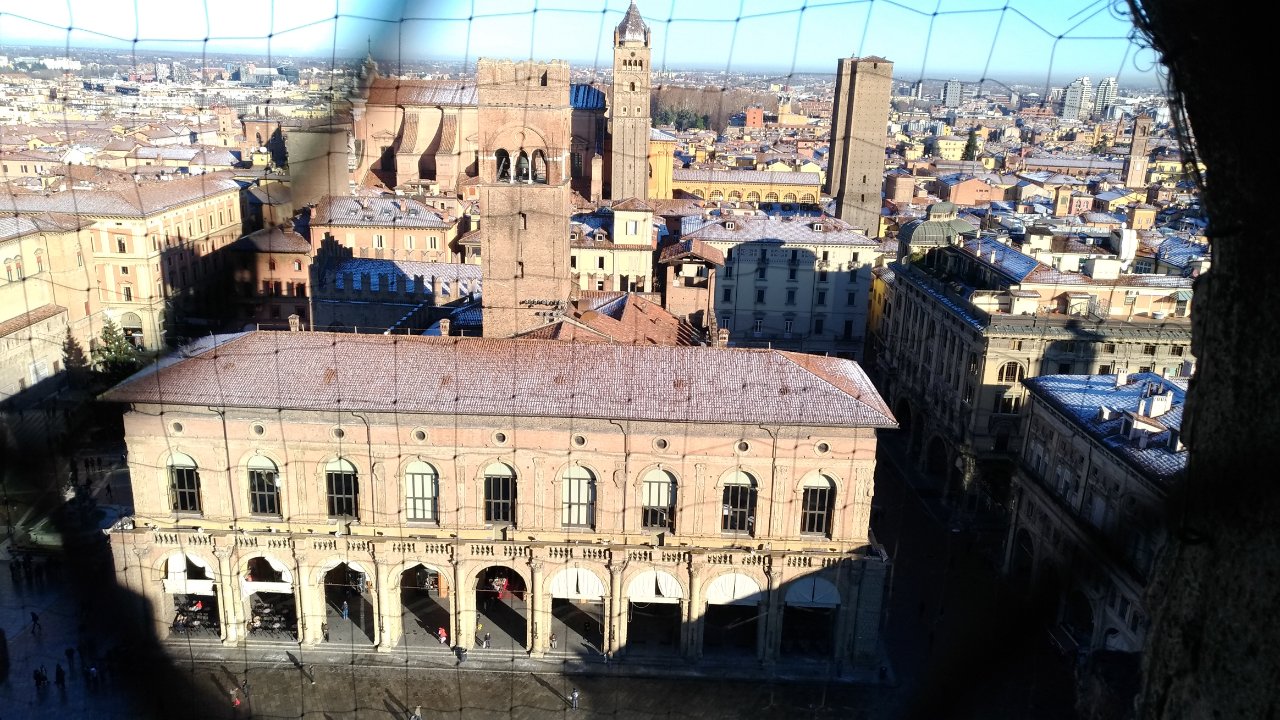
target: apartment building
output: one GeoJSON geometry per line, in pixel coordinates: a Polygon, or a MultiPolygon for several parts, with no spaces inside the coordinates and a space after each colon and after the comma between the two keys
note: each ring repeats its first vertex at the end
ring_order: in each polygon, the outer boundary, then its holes
{"type": "Polygon", "coordinates": [[[313,241],[312,255],[331,254],[335,256],[440,263],[457,261],[461,252],[453,246],[458,234],[458,217],[446,211],[425,204],[415,199],[400,197],[352,197],[327,195],[321,198],[311,211],[310,225],[313,241]]]}
{"type": "Polygon", "coordinates": [[[1149,624],[1145,598],[1156,558],[1169,533],[1163,510],[1169,489],[1185,471],[1188,453],[1180,438],[1187,380],[1167,378],[1155,373],[1107,375],[1048,375],[1024,380],[1028,403],[1023,415],[1028,427],[1013,477],[1011,519],[1006,547],[1005,570],[1019,586],[1050,607],[1055,621],[1053,634],[1061,645],[1085,650],[1141,651],[1149,624]]]}
{"type": "Polygon", "coordinates": [[[784,217],[760,215],[724,217],[684,235],[684,239],[696,241],[724,253],[725,265],[718,278],[714,312],[720,330],[728,330],[732,345],[765,345],[809,352],[826,352],[849,358],[861,357],[866,327],[871,270],[883,253],[878,243],[839,219],[828,217],[784,217]]]}
{"type": "Polygon", "coordinates": [[[1003,506],[1007,497],[1008,460],[1026,435],[1021,411],[1027,395],[1022,380],[1042,375],[1150,372],[1166,377],[1188,376],[1194,364],[1190,351],[1192,279],[1174,276],[1120,274],[1120,260],[1103,256],[1084,261],[1081,273],[1054,269],[993,237],[958,236],[954,244],[933,248],[916,261],[905,258],[875,272],[869,362],[926,472],[951,494],[1003,506]]]}
{"type": "Polygon", "coordinates": [[[67,250],[74,259],[60,265],[74,276],[87,271],[87,278],[76,282],[90,297],[74,301],[80,306],[88,302],[87,316],[98,308],[108,313],[140,349],[152,350],[163,348],[166,335],[180,331],[183,325],[223,313],[225,302],[213,291],[223,286],[225,257],[219,251],[241,235],[240,185],[227,175],[212,173],[206,175],[117,186],[104,189],[72,190],[47,194],[16,194],[9,197],[17,217],[70,216],[89,224],[79,234],[75,251],[67,250]]]}

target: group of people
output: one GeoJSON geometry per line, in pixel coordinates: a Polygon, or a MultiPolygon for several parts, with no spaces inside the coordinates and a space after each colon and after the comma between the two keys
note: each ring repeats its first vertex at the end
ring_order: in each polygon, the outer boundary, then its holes
{"type": "MultiPolygon", "coordinates": [[[[49,682],[46,666],[42,665],[37,669],[33,670],[33,679],[38,690],[48,686],[49,682]]],[[[54,683],[60,688],[64,688],[66,681],[66,673],[59,662],[55,668],[55,676],[54,683]]]]}

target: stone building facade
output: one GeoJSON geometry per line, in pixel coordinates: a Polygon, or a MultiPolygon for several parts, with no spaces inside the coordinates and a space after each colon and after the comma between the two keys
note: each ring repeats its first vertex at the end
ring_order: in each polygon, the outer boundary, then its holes
{"type": "Polygon", "coordinates": [[[459,648],[476,648],[475,630],[511,608],[506,627],[532,657],[553,653],[551,637],[566,606],[597,618],[597,650],[623,659],[647,650],[693,661],[707,655],[770,664],[805,658],[865,666],[875,662],[887,565],[869,534],[877,428],[894,427],[893,419],[860,369],[846,360],[761,350],[580,344],[546,341],[254,332],[187,349],[184,358],[116,387],[106,399],[129,404],[125,425],[136,510],[135,529],[115,531],[110,538],[120,583],[147,600],[147,611],[163,636],[175,620],[196,612],[223,643],[257,642],[262,623],[286,613],[302,644],[315,647],[359,618],[359,642],[383,652],[399,649],[414,631],[408,592],[427,576],[439,625],[459,648]],[[663,368],[659,381],[649,372],[620,372],[601,385],[597,367],[663,368]],[[276,367],[268,382],[256,370],[264,356],[276,367]],[[671,639],[665,646],[641,642],[655,633],[671,639]],[[351,602],[351,620],[336,610],[351,602]],[[265,597],[277,612],[263,616],[265,597]]]}
{"type": "Polygon", "coordinates": [[[925,471],[953,496],[1005,506],[1010,462],[1027,429],[1021,411],[1026,398],[1022,380],[1046,374],[1107,374],[1119,372],[1154,372],[1165,377],[1188,376],[1195,364],[1191,354],[1191,278],[1119,274],[1119,261],[1100,257],[1088,260],[1082,273],[1054,269],[992,237],[957,237],[952,244],[928,250],[916,262],[898,261],[875,273],[870,341],[875,373],[925,471]]]}
{"type": "Polygon", "coordinates": [[[1029,428],[1013,478],[1013,508],[1005,551],[1005,570],[1020,588],[1048,606],[1059,643],[1089,652],[1099,650],[1138,652],[1146,645],[1149,613],[1146,598],[1158,554],[1167,542],[1169,531],[1164,510],[1170,490],[1185,472],[1188,454],[1182,439],[1182,421],[1188,381],[1147,373],[1106,375],[1047,375],[1027,380],[1028,408],[1025,414],[1029,428]]]}

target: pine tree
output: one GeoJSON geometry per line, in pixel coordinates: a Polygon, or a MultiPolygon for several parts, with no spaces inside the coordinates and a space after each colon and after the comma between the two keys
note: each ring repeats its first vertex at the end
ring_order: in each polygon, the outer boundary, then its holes
{"type": "Polygon", "coordinates": [[[72,334],[69,327],[63,345],[63,362],[69,381],[73,386],[81,384],[88,378],[91,370],[89,360],[82,346],[72,334]]]}
{"type": "Polygon", "coordinates": [[[962,159],[966,161],[976,160],[978,153],[978,140],[976,128],[970,130],[969,136],[963,151],[962,159]]]}
{"type": "Polygon", "coordinates": [[[93,352],[94,366],[110,380],[120,379],[137,369],[141,365],[141,361],[134,347],[125,337],[123,332],[109,317],[104,323],[98,347],[93,352]]]}

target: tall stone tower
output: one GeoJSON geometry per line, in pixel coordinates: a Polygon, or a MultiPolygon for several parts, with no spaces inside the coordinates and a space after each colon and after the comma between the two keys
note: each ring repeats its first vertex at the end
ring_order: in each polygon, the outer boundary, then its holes
{"type": "Polygon", "coordinates": [[[651,69],[650,64],[650,30],[641,17],[633,1],[614,33],[614,51],[613,82],[609,105],[612,147],[609,197],[616,200],[628,198],[648,199],[648,146],[651,125],[650,110],[651,69]]]}
{"type": "Polygon", "coordinates": [[[570,251],[569,246],[570,172],[566,165],[571,143],[570,71],[567,62],[540,63],[482,59],[477,63],[479,171],[479,196],[482,235],[483,321],[485,337],[508,337],[545,325],[548,314],[567,301],[570,290],[570,251]]]}
{"type": "Polygon", "coordinates": [[[835,199],[835,215],[872,236],[879,234],[879,227],[888,117],[891,99],[893,62],[877,57],[839,59],[831,127],[831,149],[828,173],[828,191],[835,199]]]}
{"type": "Polygon", "coordinates": [[[1146,188],[1146,179],[1149,162],[1149,152],[1150,132],[1152,121],[1150,116],[1142,114],[1135,118],[1132,141],[1129,156],[1125,164],[1124,184],[1129,190],[1146,188]]]}

